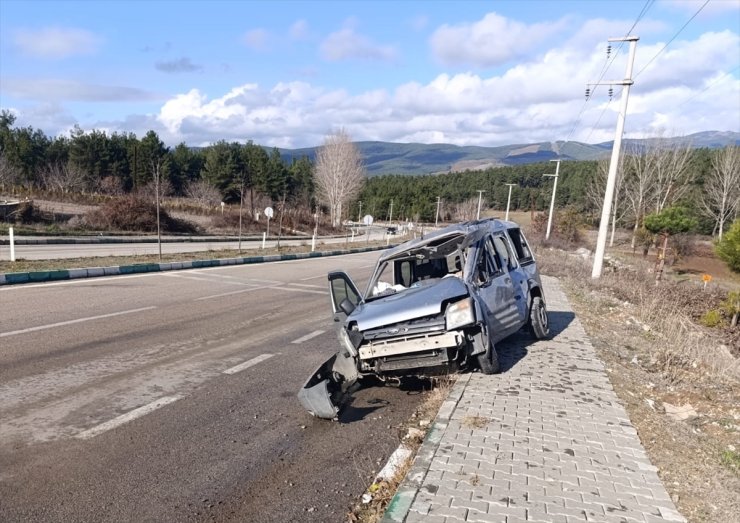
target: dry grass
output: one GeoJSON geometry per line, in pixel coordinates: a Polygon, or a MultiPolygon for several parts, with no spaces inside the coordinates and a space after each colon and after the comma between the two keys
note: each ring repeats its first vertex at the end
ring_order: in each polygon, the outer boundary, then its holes
{"type": "Polygon", "coordinates": [[[489,424],[492,420],[490,418],[479,416],[466,416],[462,421],[462,426],[466,428],[475,429],[479,429],[483,428],[489,424]]]}
{"type": "Polygon", "coordinates": [[[573,283],[577,293],[589,294],[601,313],[619,316],[619,320],[632,325],[637,335],[650,340],[652,348],[648,365],[662,372],[673,380],[686,379],[686,371],[700,366],[718,378],[736,380],[740,377],[740,347],[733,347],[734,343],[731,338],[725,339],[717,332],[710,331],[699,324],[699,320],[707,310],[718,307],[725,294],[715,287],[704,291],[700,287],[690,282],[673,281],[669,278],[657,285],[650,271],[651,265],[640,261],[628,266],[615,260],[598,280],[591,279],[591,261],[575,254],[553,249],[546,249],[538,251],[538,261],[542,273],[559,277],[573,283]]]}

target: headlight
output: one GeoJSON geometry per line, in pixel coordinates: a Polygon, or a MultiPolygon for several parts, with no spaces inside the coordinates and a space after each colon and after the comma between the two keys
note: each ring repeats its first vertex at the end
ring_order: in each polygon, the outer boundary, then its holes
{"type": "Polygon", "coordinates": [[[448,307],[446,314],[446,329],[450,330],[471,324],[475,322],[475,317],[473,303],[471,297],[457,302],[448,307]]]}
{"type": "Polygon", "coordinates": [[[357,351],[351,341],[347,332],[345,328],[341,328],[339,331],[339,336],[340,340],[347,350],[353,357],[357,357],[357,351]]]}

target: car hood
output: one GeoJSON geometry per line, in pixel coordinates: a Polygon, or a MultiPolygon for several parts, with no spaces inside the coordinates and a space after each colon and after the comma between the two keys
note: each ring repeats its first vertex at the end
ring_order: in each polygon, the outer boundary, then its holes
{"type": "Polygon", "coordinates": [[[422,317],[440,314],[443,301],[468,295],[467,287],[458,277],[448,277],[440,280],[435,284],[406,289],[395,294],[360,304],[347,319],[348,322],[356,322],[358,329],[362,331],[422,317]]]}

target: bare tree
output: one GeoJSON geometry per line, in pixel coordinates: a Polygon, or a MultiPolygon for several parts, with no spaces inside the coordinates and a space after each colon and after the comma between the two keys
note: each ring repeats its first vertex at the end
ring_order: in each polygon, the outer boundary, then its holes
{"type": "Polygon", "coordinates": [[[724,224],[737,214],[740,203],[740,146],[729,146],[714,153],[711,160],[712,170],[704,184],[704,193],[701,198],[701,209],[706,216],[715,220],[718,231],[718,236],[721,241],[723,234],[724,224]]]}
{"type": "Polygon", "coordinates": [[[688,168],[688,162],[692,151],[691,144],[687,139],[682,144],[680,140],[672,142],[660,135],[658,138],[650,140],[648,154],[652,155],[652,167],[654,171],[654,194],[655,212],[661,212],[664,208],[672,206],[687,192],[693,179],[693,174],[688,168]]]}
{"type": "Polygon", "coordinates": [[[627,169],[628,173],[625,182],[625,194],[630,214],[634,222],[631,244],[632,249],[636,249],[636,240],[638,231],[643,224],[642,220],[646,214],[646,209],[652,205],[652,199],[655,193],[655,171],[653,167],[655,156],[647,151],[633,148],[626,157],[627,169]]]}
{"type": "Polygon", "coordinates": [[[14,165],[10,161],[4,151],[0,148],[0,190],[4,190],[6,185],[12,185],[16,183],[19,178],[20,170],[14,165]]]}
{"type": "Polygon", "coordinates": [[[44,169],[42,169],[40,174],[42,186],[46,189],[52,191],[58,191],[63,193],[76,192],[83,192],[87,187],[87,178],[82,170],[73,165],[67,164],[56,163],[47,165],[44,169]]]}
{"type": "Polygon", "coordinates": [[[316,154],[315,179],[320,198],[329,206],[331,223],[335,228],[341,224],[342,210],[360,191],[365,179],[365,172],[360,153],[345,130],[341,129],[337,133],[327,136],[316,154]]]}
{"type": "Polygon", "coordinates": [[[460,221],[474,220],[476,218],[478,205],[478,198],[471,198],[469,199],[454,205],[451,212],[453,220],[460,221]]]}
{"type": "Polygon", "coordinates": [[[194,200],[202,206],[211,207],[217,206],[221,200],[221,194],[215,186],[203,180],[188,183],[186,190],[186,194],[189,198],[194,200]]]}
{"type": "MultiPolygon", "coordinates": [[[[624,158],[622,155],[619,160],[616,176],[614,192],[614,196],[612,201],[611,218],[611,228],[610,247],[613,247],[616,225],[617,222],[622,220],[627,213],[628,207],[625,203],[623,198],[625,181],[624,158]]],[[[586,196],[589,201],[596,209],[600,209],[603,205],[609,168],[609,158],[604,158],[598,162],[596,174],[589,182],[586,188],[586,196]]]]}

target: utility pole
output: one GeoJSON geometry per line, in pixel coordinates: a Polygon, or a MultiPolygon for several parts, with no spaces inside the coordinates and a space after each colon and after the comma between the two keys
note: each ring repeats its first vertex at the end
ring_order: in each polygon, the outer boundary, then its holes
{"type": "Polygon", "coordinates": [[[477,191],[479,194],[479,199],[477,213],[477,220],[480,220],[480,216],[482,200],[482,193],[487,192],[484,190],[479,190],[477,191]]]}
{"type": "Polygon", "coordinates": [[[389,225],[393,224],[392,223],[393,203],[393,199],[391,199],[390,202],[389,222],[389,225]]]}
{"type": "Polygon", "coordinates": [[[359,201],[359,209],[358,218],[358,222],[361,222],[362,220],[362,201],[359,201]]]}
{"type": "Polygon", "coordinates": [[[517,186],[519,184],[506,184],[509,188],[506,211],[505,217],[505,221],[509,221],[509,215],[510,203],[512,191],[513,186],[517,186]]]}
{"type": "Polygon", "coordinates": [[[552,162],[556,162],[556,172],[553,174],[545,174],[542,176],[549,177],[554,177],[554,182],[549,213],[548,223],[547,228],[545,240],[549,239],[551,231],[554,208],[558,177],[559,175],[560,159],[555,160],[549,160],[552,162]]]}
{"type": "Polygon", "coordinates": [[[614,190],[616,183],[616,177],[628,103],[630,87],[633,83],[632,74],[637,41],[639,40],[639,36],[627,36],[616,38],[610,38],[608,42],[629,42],[629,52],[624,80],[603,82],[608,85],[623,85],[620,107],[617,122],[605,193],[592,272],[592,278],[597,278],[601,276],[606,245],[606,241],[614,190]]]}
{"type": "Polygon", "coordinates": [[[437,198],[437,203],[435,221],[435,227],[439,226],[438,225],[439,212],[440,208],[441,198],[439,195],[437,198]]]}

